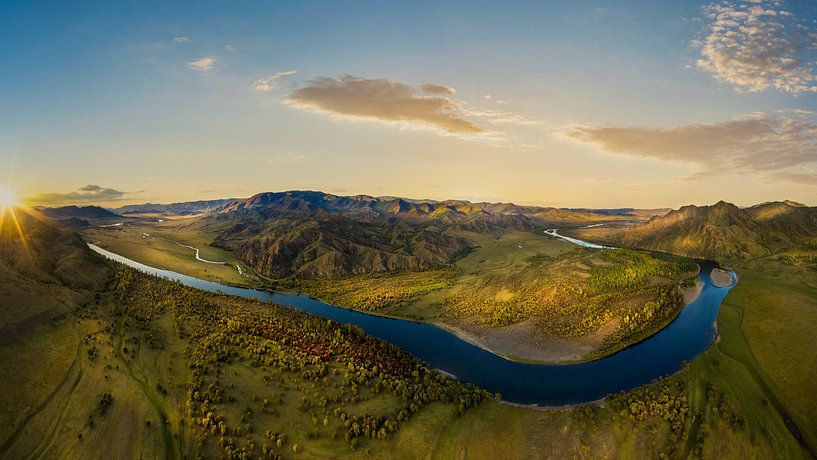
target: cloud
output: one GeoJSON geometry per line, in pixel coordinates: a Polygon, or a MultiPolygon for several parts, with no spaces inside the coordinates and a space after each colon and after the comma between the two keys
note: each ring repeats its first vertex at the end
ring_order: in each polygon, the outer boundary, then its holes
{"type": "Polygon", "coordinates": [[[89,184],[78,189],[78,190],[66,193],[41,193],[26,198],[25,201],[32,204],[49,205],[82,204],[111,202],[121,200],[126,193],[115,189],[102,187],[98,185],[89,184]]]}
{"type": "Polygon", "coordinates": [[[173,38],[173,40],[178,43],[181,43],[186,44],[192,42],[192,39],[188,38],[190,37],[182,36],[178,36],[173,38]]]}
{"type": "Polygon", "coordinates": [[[807,168],[817,165],[817,127],[811,114],[794,111],[773,113],[756,113],[734,118],[726,122],[690,124],[667,128],[629,127],[613,127],[582,125],[575,126],[566,133],[568,139],[594,144],[607,153],[622,154],[697,165],[700,170],[692,177],[732,173],[746,173],[759,174],[768,177],[774,172],[779,179],[802,183],[808,179],[801,176],[803,171],[792,171],[793,168],[807,168]]]}
{"type": "Polygon", "coordinates": [[[284,164],[290,163],[294,163],[302,161],[307,157],[300,153],[287,153],[285,154],[280,154],[266,160],[266,163],[271,164],[285,163],[284,164]]]}
{"type": "Polygon", "coordinates": [[[209,56],[207,57],[192,61],[188,65],[195,70],[204,72],[208,71],[212,69],[216,61],[214,57],[209,56]]]}
{"type": "MultiPolygon", "coordinates": [[[[531,119],[521,114],[505,110],[498,110],[489,108],[473,109],[467,109],[463,108],[463,113],[469,117],[478,118],[492,124],[501,125],[540,125],[542,121],[531,119]]],[[[498,104],[505,104],[505,102],[500,100],[493,101],[498,104]]]]}
{"type": "Polygon", "coordinates": [[[731,85],[738,91],[759,92],[769,88],[796,94],[807,91],[817,91],[817,76],[813,68],[816,34],[801,23],[794,14],[783,9],[780,2],[754,1],[750,3],[733,3],[729,1],[723,3],[710,5],[704,8],[704,13],[710,21],[707,27],[707,36],[700,42],[701,56],[697,61],[697,67],[712,74],[715,78],[731,85]]]}
{"type": "Polygon", "coordinates": [[[237,49],[235,46],[228,44],[224,46],[224,49],[227,51],[233,52],[237,50],[237,49]]]}
{"type": "Polygon", "coordinates": [[[429,94],[455,94],[456,90],[453,88],[448,86],[442,85],[429,84],[425,84],[421,86],[422,91],[429,94]]]}
{"type": "Polygon", "coordinates": [[[252,83],[252,86],[255,91],[264,92],[269,92],[273,91],[278,88],[276,81],[282,78],[288,77],[296,74],[296,70],[289,70],[277,72],[267,77],[256,80],[252,83]]]}
{"type": "MultiPolygon", "coordinates": [[[[285,99],[285,103],[293,107],[328,114],[335,117],[350,119],[365,119],[433,129],[449,134],[464,135],[475,135],[487,133],[486,129],[464,118],[461,104],[446,97],[421,95],[416,88],[389,79],[368,79],[347,75],[337,77],[320,77],[311,81],[307,85],[297,89],[285,99]]],[[[439,84],[433,86],[443,88],[439,84]]]]}

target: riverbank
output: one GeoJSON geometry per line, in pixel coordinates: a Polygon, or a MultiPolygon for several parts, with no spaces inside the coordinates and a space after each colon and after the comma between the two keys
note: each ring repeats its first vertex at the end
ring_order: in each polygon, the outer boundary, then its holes
{"type": "Polygon", "coordinates": [[[700,295],[703,289],[703,284],[697,278],[695,284],[692,286],[688,286],[680,288],[682,294],[684,298],[685,305],[688,305],[696,300],[700,295]]]}
{"type": "MultiPolygon", "coordinates": [[[[447,330],[462,340],[489,352],[515,362],[539,364],[573,364],[597,360],[613,354],[619,350],[600,356],[590,355],[598,350],[607,336],[615,331],[619,324],[619,318],[614,318],[592,334],[574,339],[565,339],[548,335],[536,330],[534,325],[529,321],[503,327],[496,327],[473,326],[469,328],[433,320],[432,324],[447,330]]],[[[684,308],[698,299],[705,285],[698,277],[701,267],[695,273],[695,285],[679,288],[684,299],[684,308]]],[[[665,325],[637,342],[625,346],[629,347],[647,339],[664,328],[677,317],[673,316],[665,325]]]]}
{"type": "Polygon", "coordinates": [[[583,357],[594,350],[601,342],[608,331],[605,331],[575,340],[569,340],[551,336],[547,337],[541,336],[534,338],[532,334],[534,326],[528,322],[499,328],[480,327],[480,331],[468,330],[462,327],[441,322],[431,323],[450,332],[462,340],[493,354],[515,362],[537,364],[573,364],[586,361],[583,357]]]}
{"type": "Polygon", "coordinates": [[[730,272],[723,269],[718,268],[714,268],[711,272],[710,277],[713,284],[718,287],[725,287],[729,286],[733,284],[733,280],[732,276],[730,272]]]}

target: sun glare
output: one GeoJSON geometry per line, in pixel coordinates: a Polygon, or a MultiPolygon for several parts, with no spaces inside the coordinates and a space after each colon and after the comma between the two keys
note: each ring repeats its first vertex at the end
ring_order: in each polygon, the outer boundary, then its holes
{"type": "Polygon", "coordinates": [[[0,187],[0,207],[4,207],[2,208],[17,206],[19,203],[16,194],[13,190],[6,188],[0,187]]]}

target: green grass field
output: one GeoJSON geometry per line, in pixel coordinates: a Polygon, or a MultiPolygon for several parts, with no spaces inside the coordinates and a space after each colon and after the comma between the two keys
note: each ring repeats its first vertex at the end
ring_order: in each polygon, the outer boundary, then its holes
{"type": "Polygon", "coordinates": [[[248,286],[259,284],[248,266],[234,257],[231,252],[210,246],[216,235],[202,232],[192,226],[193,222],[187,219],[178,219],[161,222],[138,222],[119,227],[85,229],[83,237],[90,242],[98,242],[101,247],[153,267],[174,271],[196,277],[233,285],[248,286]],[[200,258],[225,264],[215,264],[203,262],[196,259],[195,250],[181,245],[191,246],[198,249],[200,258]],[[245,276],[240,275],[235,265],[240,265],[245,276]]]}

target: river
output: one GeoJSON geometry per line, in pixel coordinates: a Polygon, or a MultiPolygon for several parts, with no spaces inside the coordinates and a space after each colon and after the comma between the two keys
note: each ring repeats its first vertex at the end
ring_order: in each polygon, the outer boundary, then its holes
{"type": "MultiPolygon", "coordinates": [[[[89,243],[91,249],[104,256],[144,272],[207,291],[266,301],[298,309],[339,322],[357,325],[371,335],[388,341],[402,348],[435,368],[491,391],[500,393],[503,400],[514,403],[544,406],[558,406],[599,400],[612,393],[631,389],[677,371],[684,362],[688,362],[707,349],[717,336],[717,314],[723,300],[731,287],[717,287],[710,281],[710,272],[715,266],[713,262],[700,261],[699,280],[704,286],[697,299],[685,307],[674,321],[650,338],[608,357],[590,362],[571,364],[531,364],[512,361],[471,344],[435,325],[372,315],[334,306],[303,295],[265,291],[230,286],[144,265],[89,243]]],[[[733,285],[737,278],[732,273],[733,285]]]]}

